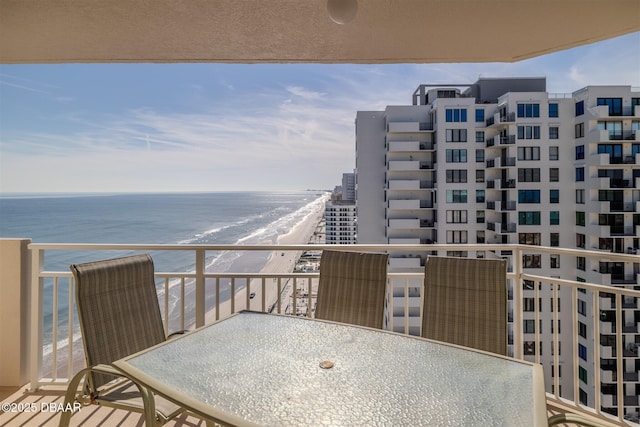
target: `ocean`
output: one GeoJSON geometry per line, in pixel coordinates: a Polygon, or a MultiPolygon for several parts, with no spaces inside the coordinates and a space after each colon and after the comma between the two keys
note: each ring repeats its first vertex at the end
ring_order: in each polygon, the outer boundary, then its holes
{"type": "MultiPolygon", "coordinates": [[[[308,215],[318,210],[325,202],[324,194],[305,192],[236,192],[159,194],[9,195],[0,196],[0,237],[30,238],[37,243],[126,243],[161,244],[276,244],[278,236],[288,232],[308,215]]],[[[259,272],[266,263],[270,254],[265,252],[207,252],[207,272],[259,272]]],[[[48,251],[45,260],[45,269],[49,271],[69,271],[69,265],[103,258],[127,255],[126,251],[101,252],[81,251],[48,251]]],[[[196,268],[193,252],[152,252],[156,271],[192,272],[196,268]]],[[[51,341],[53,283],[45,283],[43,300],[44,334],[45,342],[51,341]]],[[[66,333],[64,325],[68,318],[66,286],[61,286],[58,295],[59,304],[58,317],[62,329],[58,331],[58,338],[64,337],[66,333]]]]}

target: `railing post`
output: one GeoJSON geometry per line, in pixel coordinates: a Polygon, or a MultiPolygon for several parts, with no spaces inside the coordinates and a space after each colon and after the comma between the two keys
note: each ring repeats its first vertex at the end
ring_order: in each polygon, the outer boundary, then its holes
{"type": "Polygon", "coordinates": [[[206,251],[203,249],[196,249],[196,265],[195,270],[196,276],[195,280],[196,302],[196,328],[204,326],[205,322],[205,276],[204,278],[205,270],[205,255],[206,251]]]}
{"type": "Polygon", "coordinates": [[[30,351],[29,355],[30,363],[30,374],[31,382],[30,389],[35,390],[39,387],[39,383],[42,375],[42,352],[43,330],[42,332],[43,316],[41,299],[41,295],[43,284],[43,279],[40,274],[44,269],[44,263],[45,255],[44,250],[36,249],[31,251],[31,266],[30,301],[30,322],[29,326],[30,340],[30,351]]]}
{"type": "MultiPolygon", "coordinates": [[[[514,280],[513,287],[513,347],[514,345],[513,357],[520,359],[524,359],[523,358],[522,318],[523,320],[522,306],[523,302],[522,301],[523,290],[522,279],[523,272],[522,263],[522,251],[520,247],[514,248],[513,265],[514,280]]],[[[538,324],[536,322],[536,330],[538,324]]]]}
{"type": "Polygon", "coordinates": [[[28,339],[29,335],[28,320],[28,314],[29,272],[30,264],[28,246],[30,239],[0,239],[0,275],[2,294],[0,301],[0,343],[0,387],[17,388],[24,385],[28,380],[28,339]]]}

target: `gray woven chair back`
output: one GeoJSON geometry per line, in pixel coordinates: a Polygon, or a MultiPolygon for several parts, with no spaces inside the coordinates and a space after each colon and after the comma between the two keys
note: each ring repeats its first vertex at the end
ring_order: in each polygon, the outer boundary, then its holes
{"type": "MultiPolygon", "coordinates": [[[[166,340],[154,280],[154,266],[150,255],[137,255],[127,257],[74,265],[70,267],[76,282],[76,300],[87,365],[107,364],[162,342],[166,340]]],[[[93,374],[94,388],[114,379],[110,376],[93,374]]]]}
{"type": "Polygon", "coordinates": [[[315,318],[376,328],[382,328],[383,324],[385,296],[386,290],[388,254],[366,253],[324,250],[321,257],[320,272],[315,318]]]}
{"type": "Polygon", "coordinates": [[[507,288],[506,281],[507,265],[506,260],[458,258],[428,256],[425,266],[425,291],[422,324],[422,337],[447,342],[490,352],[505,355],[507,350],[507,288]]]}

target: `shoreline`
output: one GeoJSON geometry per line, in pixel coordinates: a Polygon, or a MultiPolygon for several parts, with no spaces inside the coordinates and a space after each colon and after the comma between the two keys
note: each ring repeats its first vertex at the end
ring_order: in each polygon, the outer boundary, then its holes
{"type": "MultiPolygon", "coordinates": [[[[277,244],[311,244],[316,231],[324,216],[324,202],[316,210],[308,215],[287,233],[277,237],[277,244]]],[[[289,251],[281,252],[276,250],[271,252],[268,260],[259,273],[268,274],[292,273],[303,251],[289,251]]],[[[262,279],[252,279],[249,284],[249,292],[255,293],[254,297],[249,299],[249,304],[247,308],[247,286],[235,292],[234,299],[234,312],[244,309],[263,311],[262,279]]],[[[223,319],[231,314],[231,298],[220,302],[218,316],[215,306],[205,313],[205,325],[214,322],[218,319],[223,319]]],[[[265,283],[264,310],[268,312],[271,306],[277,311],[276,303],[278,299],[277,284],[278,283],[265,283]]],[[[286,300],[288,296],[281,295],[282,313],[286,308],[286,300]]],[[[282,290],[285,294],[286,283],[282,283],[282,290]]]]}

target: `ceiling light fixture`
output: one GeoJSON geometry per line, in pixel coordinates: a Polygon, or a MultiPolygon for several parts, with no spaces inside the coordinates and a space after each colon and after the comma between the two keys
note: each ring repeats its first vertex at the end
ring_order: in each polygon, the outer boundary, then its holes
{"type": "Polygon", "coordinates": [[[357,0],[327,0],[327,10],[332,21],[338,24],[345,24],[353,20],[356,16],[358,7],[357,0]]]}

